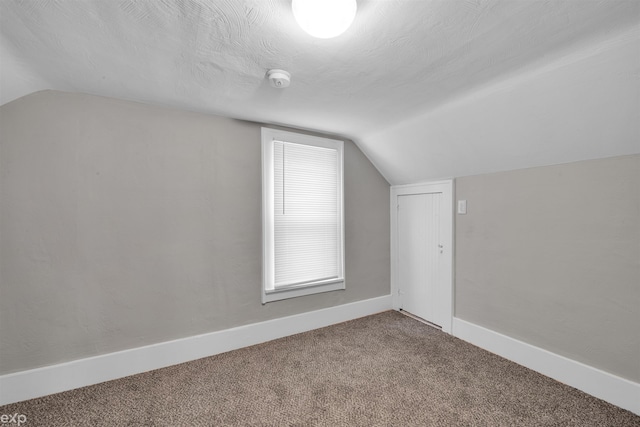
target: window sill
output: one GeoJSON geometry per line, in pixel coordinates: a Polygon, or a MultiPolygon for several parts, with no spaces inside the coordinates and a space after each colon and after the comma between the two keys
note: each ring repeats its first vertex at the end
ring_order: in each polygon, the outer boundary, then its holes
{"type": "Polygon", "coordinates": [[[263,304],[271,302],[308,295],[346,289],[345,288],[345,283],[344,279],[340,279],[324,283],[320,283],[296,287],[285,288],[270,290],[263,292],[262,299],[263,304]]]}

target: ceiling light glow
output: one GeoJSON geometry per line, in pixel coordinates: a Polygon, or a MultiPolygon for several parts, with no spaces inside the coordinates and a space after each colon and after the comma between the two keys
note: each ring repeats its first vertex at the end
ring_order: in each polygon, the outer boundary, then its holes
{"type": "Polygon", "coordinates": [[[346,31],[354,20],[357,8],[356,0],[292,0],[292,6],[293,14],[298,23],[306,32],[315,37],[324,39],[336,37],[346,31]]]}

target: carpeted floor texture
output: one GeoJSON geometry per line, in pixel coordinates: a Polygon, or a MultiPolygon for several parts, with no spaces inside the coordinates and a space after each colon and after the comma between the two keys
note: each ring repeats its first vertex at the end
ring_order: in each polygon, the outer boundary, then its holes
{"type": "Polygon", "coordinates": [[[396,312],[390,311],[317,330],[159,370],[32,400],[0,407],[0,414],[24,414],[28,419],[24,426],[382,426],[640,426],[640,417],[492,354],[396,312]]]}

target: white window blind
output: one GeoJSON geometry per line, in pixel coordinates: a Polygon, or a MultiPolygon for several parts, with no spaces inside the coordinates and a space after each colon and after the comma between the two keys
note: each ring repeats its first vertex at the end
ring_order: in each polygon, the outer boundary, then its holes
{"type": "Polygon", "coordinates": [[[343,261],[343,205],[342,156],[343,142],[339,141],[263,128],[263,302],[344,288],[343,261]]]}
{"type": "Polygon", "coordinates": [[[339,278],[339,256],[338,247],[340,227],[337,173],[337,153],[335,149],[278,141],[274,141],[274,200],[275,288],[339,278]]]}

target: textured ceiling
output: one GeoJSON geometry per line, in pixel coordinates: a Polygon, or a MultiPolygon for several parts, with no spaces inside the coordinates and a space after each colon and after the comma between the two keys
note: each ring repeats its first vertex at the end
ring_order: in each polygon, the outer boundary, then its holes
{"type": "Polygon", "coordinates": [[[571,49],[600,40],[619,29],[638,26],[640,3],[636,0],[579,1],[571,0],[358,0],[358,13],[351,29],[335,39],[321,40],[307,35],[294,23],[289,0],[0,0],[1,104],[40,89],[75,91],[171,106],[250,120],[318,130],[354,138],[367,153],[367,135],[379,133],[420,112],[432,110],[457,97],[539,63],[556,59],[571,49]],[[292,73],[292,85],[283,91],[270,87],[264,75],[270,68],[282,68],[292,73]]]}

